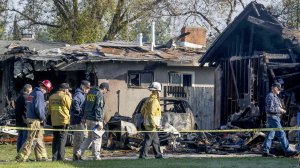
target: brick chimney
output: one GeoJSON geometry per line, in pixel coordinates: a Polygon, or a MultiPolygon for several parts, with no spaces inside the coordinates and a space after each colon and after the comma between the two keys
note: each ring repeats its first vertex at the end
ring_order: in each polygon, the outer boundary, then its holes
{"type": "Polygon", "coordinates": [[[185,33],[190,32],[190,34],[181,39],[180,46],[192,48],[205,48],[206,46],[206,29],[201,27],[183,27],[181,30],[181,34],[185,33]]]}

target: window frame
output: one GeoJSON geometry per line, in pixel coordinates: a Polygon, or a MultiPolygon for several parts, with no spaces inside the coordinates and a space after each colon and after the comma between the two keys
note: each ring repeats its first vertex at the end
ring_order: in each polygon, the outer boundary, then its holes
{"type": "Polygon", "coordinates": [[[191,86],[188,87],[194,87],[195,83],[195,72],[193,71],[169,71],[168,74],[168,79],[169,77],[168,84],[170,86],[179,86],[183,87],[183,76],[186,75],[191,75],[191,86]],[[181,82],[180,84],[175,84],[171,83],[171,74],[180,74],[181,80],[180,78],[181,82]]]}
{"type": "Polygon", "coordinates": [[[127,75],[127,84],[128,88],[148,88],[149,84],[153,82],[154,80],[154,72],[149,70],[128,70],[127,75]],[[144,83],[141,81],[142,77],[140,76],[143,74],[150,74],[152,76],[151,81],[150,83],[147,83],[147,86],[142,84],[144,83]],[[138,74],[139,76],[139,85],[131,85],[130,76],[130,75],[134,75],[132,74],[138,74]]]}

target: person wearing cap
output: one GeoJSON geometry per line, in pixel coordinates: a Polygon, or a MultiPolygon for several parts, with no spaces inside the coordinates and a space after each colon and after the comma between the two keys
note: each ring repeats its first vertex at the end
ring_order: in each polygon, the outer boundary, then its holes
{"type": "MultiPolygon", "coordinates": [[[[71,99],[71,95],[69,91],[71,89],[68,83],[63,83],[59,85],[59,90],[54,94],[49,97],[49,115],[51,116],[51,120],[53,129],[67,129],[69,125],[70,121],[70,113],[71,99]]],[[[67,138],[67,132],[65,131],[53,131],[52,152],[52,161],[63,160],[65,160],[65,146],[67,138]]]]}
{"type": "MultiPolygon", "coordinates": [[[[104,114],[103,110],[105,105],[104,94],[105,94],[110,90],[109,88],[109,84],[105,82],[101,83],[99,87],[95,87],[91,88],[86,97],[84,104],[83,112],[84,112],[82,120],[83,123],[87,125],[87,129],[92,130],[96,128],[96,129],[101,130],[103,129],[103,124],[104,114]]],[[[103,138],[95,133],[96,132],[88,131],[88,136],[81,145],[79,150],[76,153],[77,158],[80,160],[84,154],[85,150],[87,150],[91,145],[92,149],[93,159],[96,160],[101,160],[100,154],[102,139],[103,138]]]]}
{"type": "Polygon", "coordinates": [[[148,155],[148,149],[149,151],[151,144],[153,147],[154,153],[156,159],[162,158],[162,155],[160,149],[160,143],[157,131],[160,126],[161,114],[161,108],[159,100],[159,92],[161,92],[161,84],[157,82],[150,83],[149,90],[152,92],[149,98],[146,100],[141,109],[141,113],[143,117],[143,124],[146,132],[144,134],[144,141],[141,149],[139,158],[146,158],[148,155]]]}
{"type": "MultiPolygon", "coordinates": [[[[80,87],[76,89],[72,99],[70,114],[71,116],[71,120],[70,124],[72,129],[77,130],[86,130],[86,126],[81,123],[82,118],[83,114],[83,106],[85,99],[85,95],[89,92],[90,88],[90,82],[86,80],[82,80],[81,83],[80,87]]],[[[87,132],[83,132],[75,131],[73,134],[74,139],[73,144],[73,160],[78,160],[76,153],[79,149],[80,148],[80,144],[82,143],[84,138],[87,138],[87,132]]]]}
{"type": "Polygon", "coordinates": [[[27,126],[29,129],[26,142],[24,143],[15,159],[19,162],[23,162],[27,160],[31,152],[31,149],[33,145],[34,140],[36,140],[36,144],[34,149],[35,151],[35,156],[37,161],[46,161],[47,159],[47,155],[45,145],[43,140],[43,136],[44,132],[42,129],[44,123],[46,119],[45,112],[45,108],[46,104],[45,103],[44,94],[49,93],[52,89],[52,85],[50,81],[48,80],[43,80],[39,85],[39,87],[35,87],[33,91],[26,98],[26,118],[27,126]]]}
{"type": "MultiPolygon", "coordinates": [[[[271,89],[271,92],[266,96],[265,103],[265,108],[267,119],[267,127],[270,128],[282,128],[280,120],[280,116],[286,112],[282,105],[279,97],[278,96],[282,90],[281,85],[281,84],[277,82],[273,82],[271,89]]],[[[287,140],[285,132],[282,130],[278,130],[280,131],[272,131],[268,132],[265,138],[264,142],[262,146],[263,157],[275,157],[275,155],[269,153],[271,147],[272,141],[276,136],[278,140],[279,140],[283,149],[285,153],[285,156],[292,156],[297,154],[297,152],[291,149],[290,149],[288,140],[287,140]]]]}

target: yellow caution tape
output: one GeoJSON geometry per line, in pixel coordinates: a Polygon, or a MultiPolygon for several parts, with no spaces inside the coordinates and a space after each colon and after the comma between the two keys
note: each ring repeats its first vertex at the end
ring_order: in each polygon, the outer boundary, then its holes
{"type": "MultiPolygon", "coordinates": [[[[262,128],[244,129],[233,129],[215,130],[190,130],[172,131],[166,131],[162,130],[156,131],[136,131],[140,133],[147,132],[157,132],[168,133],[172,132],[187,133],[198,133],[202,132],[219,133],[224,133],[243,132],[257,132],[274,131],[278,131],[283,130],[287,131],[294,130],[300,130],[300,127],[286,127],[282,128],[262,128]]],[[[20,127],[4,126],[0,126],[0,129],[14,130],[28,130],[30,131],[35,130],[54,131],[76,132],[81,132],[92,131],[94,130],[81,130],[65,129],[61,129],[45,128],[35,129],[31,129],[27,127],[20,127]]],[[[112,132],[121,133],[129,132],[131,131],[113,130],[104,130],[108,132],[112,132]]]]}

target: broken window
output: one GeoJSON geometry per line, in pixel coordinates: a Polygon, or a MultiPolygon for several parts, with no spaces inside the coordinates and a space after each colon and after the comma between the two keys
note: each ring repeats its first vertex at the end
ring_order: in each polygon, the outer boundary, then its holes
{"type": "Polygon", "coordinates": [[[153,72],[151,71],[128,71],[128,87],[137,87],[146,88],[153,82],[154,78],[153,72]]]}
{"type": "Polygon", "coordinates": [[[193,82],[193,73],[191,72],[169,72],[169,84],[172,86],[192,86],[193,82]]]}

